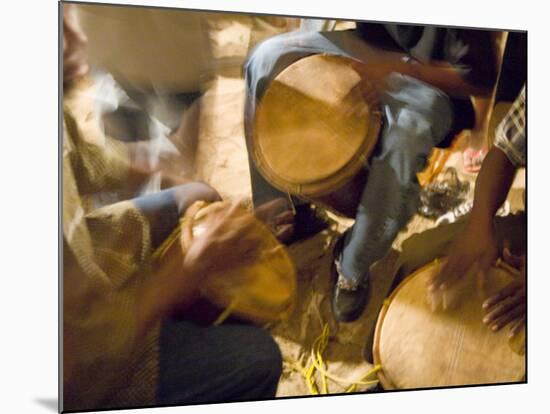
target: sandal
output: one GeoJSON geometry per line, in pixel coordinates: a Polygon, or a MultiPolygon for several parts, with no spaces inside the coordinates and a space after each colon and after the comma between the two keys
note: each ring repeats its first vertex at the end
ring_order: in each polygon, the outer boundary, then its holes
{"type": "Polygon", "coordinates": [[[488,149],[484,148],[477,150],[471,148],[467,148],[463,153],[463,162],[464,170],[469,173],[477,173],[481,168],[484,159],[488,152],[488,149]]]}

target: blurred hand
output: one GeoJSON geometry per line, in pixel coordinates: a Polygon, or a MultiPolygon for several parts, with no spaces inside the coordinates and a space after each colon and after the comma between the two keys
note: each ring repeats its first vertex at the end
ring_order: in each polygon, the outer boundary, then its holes
{"type": "Polygon", "coordinates": [[[68,84],[76,79],[85,75],[88,71],[88,67],[86,50],[87,44],[87,39],[84,33],[78,23],[75,6],[71,4],[63,4],[63,83],[68,84]]]}
{"type": "Polygon", "coordinates": [[[497,242],[493,227],[485,229],[477,228],[474,226],[469,228],[452,244],[448,254],[448,260],[440,272],[433,277],[428,286],[429,291],[444,290],[450,287],[475,269],[480,293],[483,293],[486,275],[491,266],[495,263],[498,256],[497,242]]]}
{"type": "MultiPolygon", "coordinates": [[[[210,214],[204,223],[205,231],[193,239],[184,257],[184,267],[186,271],[208,277],[209,273],[233,267],[237,264],[251,259],[258,254],[258,242],[254,229],[256,224],[254,215],[240,206],[239,202],[233,202],[227,209],[210,214]]],[[[189,227],[183,230],[182,238],[187,236],[191,230],[189,220],[189,227]]]]}
{"type": "Polygon", "coordinates": [[[263,204],[254,210],[256,217],[267,225],[278,240],[282,242],[288,241],[294,232],[294,215],[288,206],[287,201],[283,198],[279,198],[263,204]]]}
{"type": "MultiPolygon", "coordinates": [[[[204,223],[205,231],[188,242],[192,228],[192,220],[187,221],[187,226],[182,229],[181,241],[170,246],[158,264],[155,276],[143,294],[140,307],[140,332],[146,332],[152,322],[177,309],[183,310],[198,299],[200,287],[212,272],[227,269],[252,258],[258,253],[258,240],[254,236],[255,217],[235,202],[228,209],[210,214],[204,223]],[[190,246],[185,254],[183,254],[182,244],[190,246]]],[[[193,216],[201,206],[194,204],[186,211],[186,215],[193,216]]]]}
{"type": "Polygon", "coordinates": [[[517,334],[525,323],[526,299],[525,256],[512,256],[506,248],[503,255],[505,262],[519,270],[520,274],[517,278],[497,293],[488,298],[483,304],[483,308],[486,313],[482,321],[496,332],[508,324],[510,327],[509,337],[511,337],[517,334]]]}

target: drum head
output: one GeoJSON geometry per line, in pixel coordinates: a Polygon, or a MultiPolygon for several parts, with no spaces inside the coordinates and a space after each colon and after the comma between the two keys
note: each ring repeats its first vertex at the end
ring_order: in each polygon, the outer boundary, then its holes
{"type": "Polygon", "coordinates": [[[253,141],[247,144],[259,170],[273,185],[284,191],[300,195],[319,195],[326,194],[355,174],[366,161],[377,140],[380,124],[380,115],[374,90],[352,67],[352,60],[348,58],[323,55],[313,55],[299,60],[285,69],[272,81],[257,107],[253,141]]]}
{"type": "MultiPolygon", "coordinates": [[[[426,286],[429,277],[441,268],[442,263],[432,263],[415,272],[401,283],[384,306],[378,318],[375,335],[373,352],[375,363],[381,365],[380,380],[385,389],[404,389],[461,385],[515,382],[521,381],[525,374],[525,356],[521,356],[513,352],[508,342],[506,327],[495,334],[482,321],[482,301],[473,284],[470,293],[466,292],[456,307],[450,310],[432,312],[426,301],[426,286]]],[[[488,278],[489,294],[501,288],[512,279],[511,275],[503,269],[493,268],[488,278]]]]}
{"type": "MultiPolygon", "coordinates": [[[[224,308],[231,307],[231,312],[244,318],[260,323],[270,322],[285,319],[293,310],[296,292],[296,271],[293,263],[285,249],[262,222],[257,219],[251,235],[256,241],[262,255],[252,260],[244,260],[241,264],[230,269],[210,274],[201,289],[203,296],[218,306],[224,308]]],[[[193,218],[185,216],[184,220],[193,220],[193,237],[199,236],[205,229],[206,224],[205,219],[212,213],[228,207],[225,202],[215,202],[198,211],[193,218]]]]}

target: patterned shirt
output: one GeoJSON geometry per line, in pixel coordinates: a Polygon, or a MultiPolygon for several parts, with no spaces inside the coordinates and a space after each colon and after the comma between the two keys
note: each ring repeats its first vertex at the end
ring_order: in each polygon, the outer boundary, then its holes
{"type": "Polygon", "coordinates": [[[526,124],[525,119],[525,86],[524,86],[507,114],[497,128],[495,136],[495,146],[504,152],[507,157],[512,164],[517,167],[524,167],[526,164],[526,139],[525,128],[526,124]]]}
{"type": "Polygon", "coordinates": [[[117,144],[101,134],[97,137],[86,123],[91,113],[79,108],[80,100],[72,101],[66,93],[64,97],[63,142],[62,166],[63,170],[63,333],[69,349],[63,349],[74,366],[62,394],[63,410],[100,409],[154,405],[158,378],[158,352],[159,324],[155,325],[143,340],[136,340],[136,328],[137,300],[140,289],[149,277],[151,246],[149,223],[138,208],[129,200],[90,211],[86,207],[84,198],[90,194],[123,185],[127,182],[128,158],[117,144]]]}

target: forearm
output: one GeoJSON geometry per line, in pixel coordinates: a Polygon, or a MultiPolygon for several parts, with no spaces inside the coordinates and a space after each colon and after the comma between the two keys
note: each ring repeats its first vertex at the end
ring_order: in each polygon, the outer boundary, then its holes
{"type": "Polygon", "coordinates": [[[412,77],[436,87],[450,96],[459,97],[463,97],[476,96],[489,98],[493,89],[475,85],[467,81],[457,70],[446,64],[434,64],[409,63],[402,61],[391,61],[393,62],[369,63],[359,65],[360,71],[367,79],[371,79],[375,82],[380,83],[391,73],[396,72],[412,77]]]}
{"type": "Polygon", "coordinates": [[[494,103],[494,93],[492,93],[488,96],[472,96],[471,98],[475,113],[475,124],[474,129],[481,131],[487,130],[494,103]]]}
{"type": "Polygon", "coordinates": [[[450,96],[457,97],[477,96],[490,99],[492,88],[476,85],[466,80],[462,74],[457,70],[449,66],[433,64],[411,64],[411,76],[438,88],[450,96]]]}
{"type": "Polygon", "coordinates": [[[192,304],[198,295],[198,288],[197,279],[194,275],[194,271],[185,262],[179,242],[175,242],[168,249],[156,265],[152,277],[143,288],[138,299],[137,318],[137,336],[138,340],[141,338],[158,322],[169,315],[176,307],[180,310],[192,304]],[[187,280],[186,289],[175,289],[180,282],[175,283],[175,279],[183,279],[187,280]]]}
{"type": "Polygon", "coordinates": [[[487,228],[492,225],[493,218],[497,211],[505,200],[513,182],[516,170],[502,151],[494,146],[488,153],[477,178],[474,199],[474,204],[470,220],[470,228],[487,228]]]}

